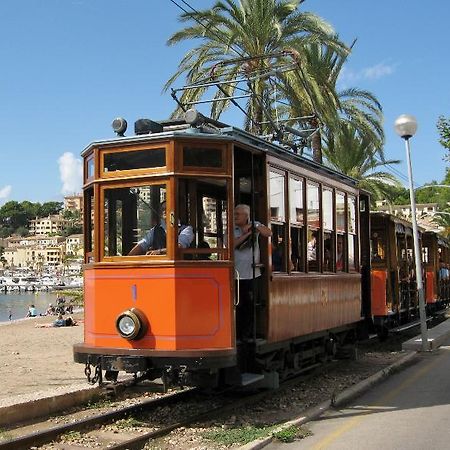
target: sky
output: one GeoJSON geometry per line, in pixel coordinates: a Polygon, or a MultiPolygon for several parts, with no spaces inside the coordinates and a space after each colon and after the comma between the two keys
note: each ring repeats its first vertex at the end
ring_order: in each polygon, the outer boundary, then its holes
{"type": "MultiPolygon", "coordinates": [[[[132,133],[134,121],[140,118],[167,119],[175,106],[170,94],[161,92],[165,82],[176,70],[180,60],[193,44],[185,43],[172,47],[166,45],[167,39],[182,26],[178,21],[181,10],[169,0],[1,0],[0,29],[0,205],[10,200],[39,202],[62,201],[63,196],[81,191],[82,177],[81,152],[91,141],[114,137],[110,122],[117,116],[126,118],[132,133]]],[[[418,120],[418,130],[411,143],[414,180],[417,185],[443,180],[446,164],[443,160],[444,150],[439,144],[436,122],[440,114],[450,118],[450,71],[448,19],[450,15],[450,2],[442,0],[425,3],[421,1],[306,0],[300,9],[318,14],[332,24],[344,42],[349,44],[356,38],[357,42],[339,81],[342,88],[353,87],[369,90],[378,97],[384,109],[386,138],[385,153],[387,158],[405,160],[405,144],[394,132],[393,123],[400,114],[413,114],[418,120]]],[[[404,163],[392,169],[402,182],[407,183],[407,169],[404,163]]],[[[189,0],[189,4],[199,10],[209,7],[213,0],[189,0]]],[[[243,116],[236,114],[231,125],[243,127],[243,116]]],[[[183,85],[181,79],[175,87],[183,85]]]]}

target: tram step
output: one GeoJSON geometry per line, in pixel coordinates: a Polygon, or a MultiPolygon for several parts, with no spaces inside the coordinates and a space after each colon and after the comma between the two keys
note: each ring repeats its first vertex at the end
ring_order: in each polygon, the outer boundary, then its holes
{"type": "Polygon", "coordinates": [[[241,380],[240,385],[243,386],[247,386],[261,381],[264,380],[264,375],[262,374],[250,373],[246,372],[241,374],[241,380]]]}

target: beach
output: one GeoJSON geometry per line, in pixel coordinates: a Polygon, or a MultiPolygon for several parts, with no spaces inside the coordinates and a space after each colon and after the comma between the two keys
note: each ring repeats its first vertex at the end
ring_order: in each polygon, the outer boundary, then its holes
{"type": "Polygon", "coordinates": [[[0,406],[17,403],[88,387],[84,372],[84,365],[74,363],[72,348],[73,344],[83,341],[83,312],[77,312],[71,316],[76,320],[80,321],[77,326],[66,327],[36,328],[35,324],[45,324],[53,322],[57,317],[53,316],[30,318],[0,323],[1,343],[0,374],[1,383],[0,398],[0,406]]]}

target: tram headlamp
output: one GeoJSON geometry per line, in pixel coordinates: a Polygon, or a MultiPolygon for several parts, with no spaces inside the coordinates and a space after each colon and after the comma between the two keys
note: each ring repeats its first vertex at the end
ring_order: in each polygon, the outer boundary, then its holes
{"type": "Polygon", "coordinates": [[[115,119],[114,119],[112,123],[112,127],[114,131],[118,136],[122,136],[123,137],[125,132],[127,128],[127,121],[123,118],[119,117],[115,119]]]}
{"type": "Polygon", "coordinates": [[[146,326],[146,322],[143,318],[143,314],[138,310],[134,308],[125,311],[118,316],[116,320],[116,328],[120,335],[124,338],[129,340],[138,339],[144,334],[146,326]]]}

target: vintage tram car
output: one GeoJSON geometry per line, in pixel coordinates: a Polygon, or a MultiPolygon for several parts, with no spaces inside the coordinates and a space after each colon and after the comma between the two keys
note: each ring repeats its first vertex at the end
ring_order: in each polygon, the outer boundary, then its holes
{"type": "Polygon", "coordinates": [[[303,370],[334,354],[340,346],[355,339],[363,317],[370,317],[370,275],[369,200],[367,194],[359,190],[353,180],[273,143],[236,128],[212,120],[194,121],[177,120],[160,122],[142,120],[135,124],[136,134],[91,143],[82,153],[84,161],[84,205],[85,266],[84,274],[85,316],[84,342],[74,346],[74,361],[85,364],[88,374],[94,367],[99,377],[104,372],[106,379],[115,380],[119,371],[134,373],[150,379],[162,377],[167,382],[211,386],[222,384],[244,385],[249,383],[276,386],[280,377],[303,370]],[[234,269],[233,210],[236,204],[250,204],[252,218],[268,225],[272,231],[272,238],[259,240],[261,255],[261,287],[252,311],[253,334],[249,340],[236,339],[236,314],[238,276],[234,269]],[[163,221],[166,246],[150,254],[136,255],[131,251],[153,224],[163,221]],[[178,246],[178,233],[187,225],[192,227],[193,241],[187,248],[178,246]],[[315,241],[315,252],[308,251],[308,241],[315,241]]]}
{"type": "Polygon", "coordinates": [[[430,231],[425,231],[422,236],[422,252],[425,275],[425,295],[428,312],[434,313],[448,306],[450,302],[450,245],[449,241],[440,235],[430,231]]]}
{"type": "MultiPolygon", "coordinates": [[[[415,273],[413,233],[412,224],[405,220],[390,214],[379,212],[371,212],[371,288],[372,292],[371,297],[372,315],[376,331],[382,336],[386,336],[390,329],[413,325],[419,318],[419,305],[415,273]]],[[[419,228],[419,242],[422,242],[422,230],[419,228]]]]}

